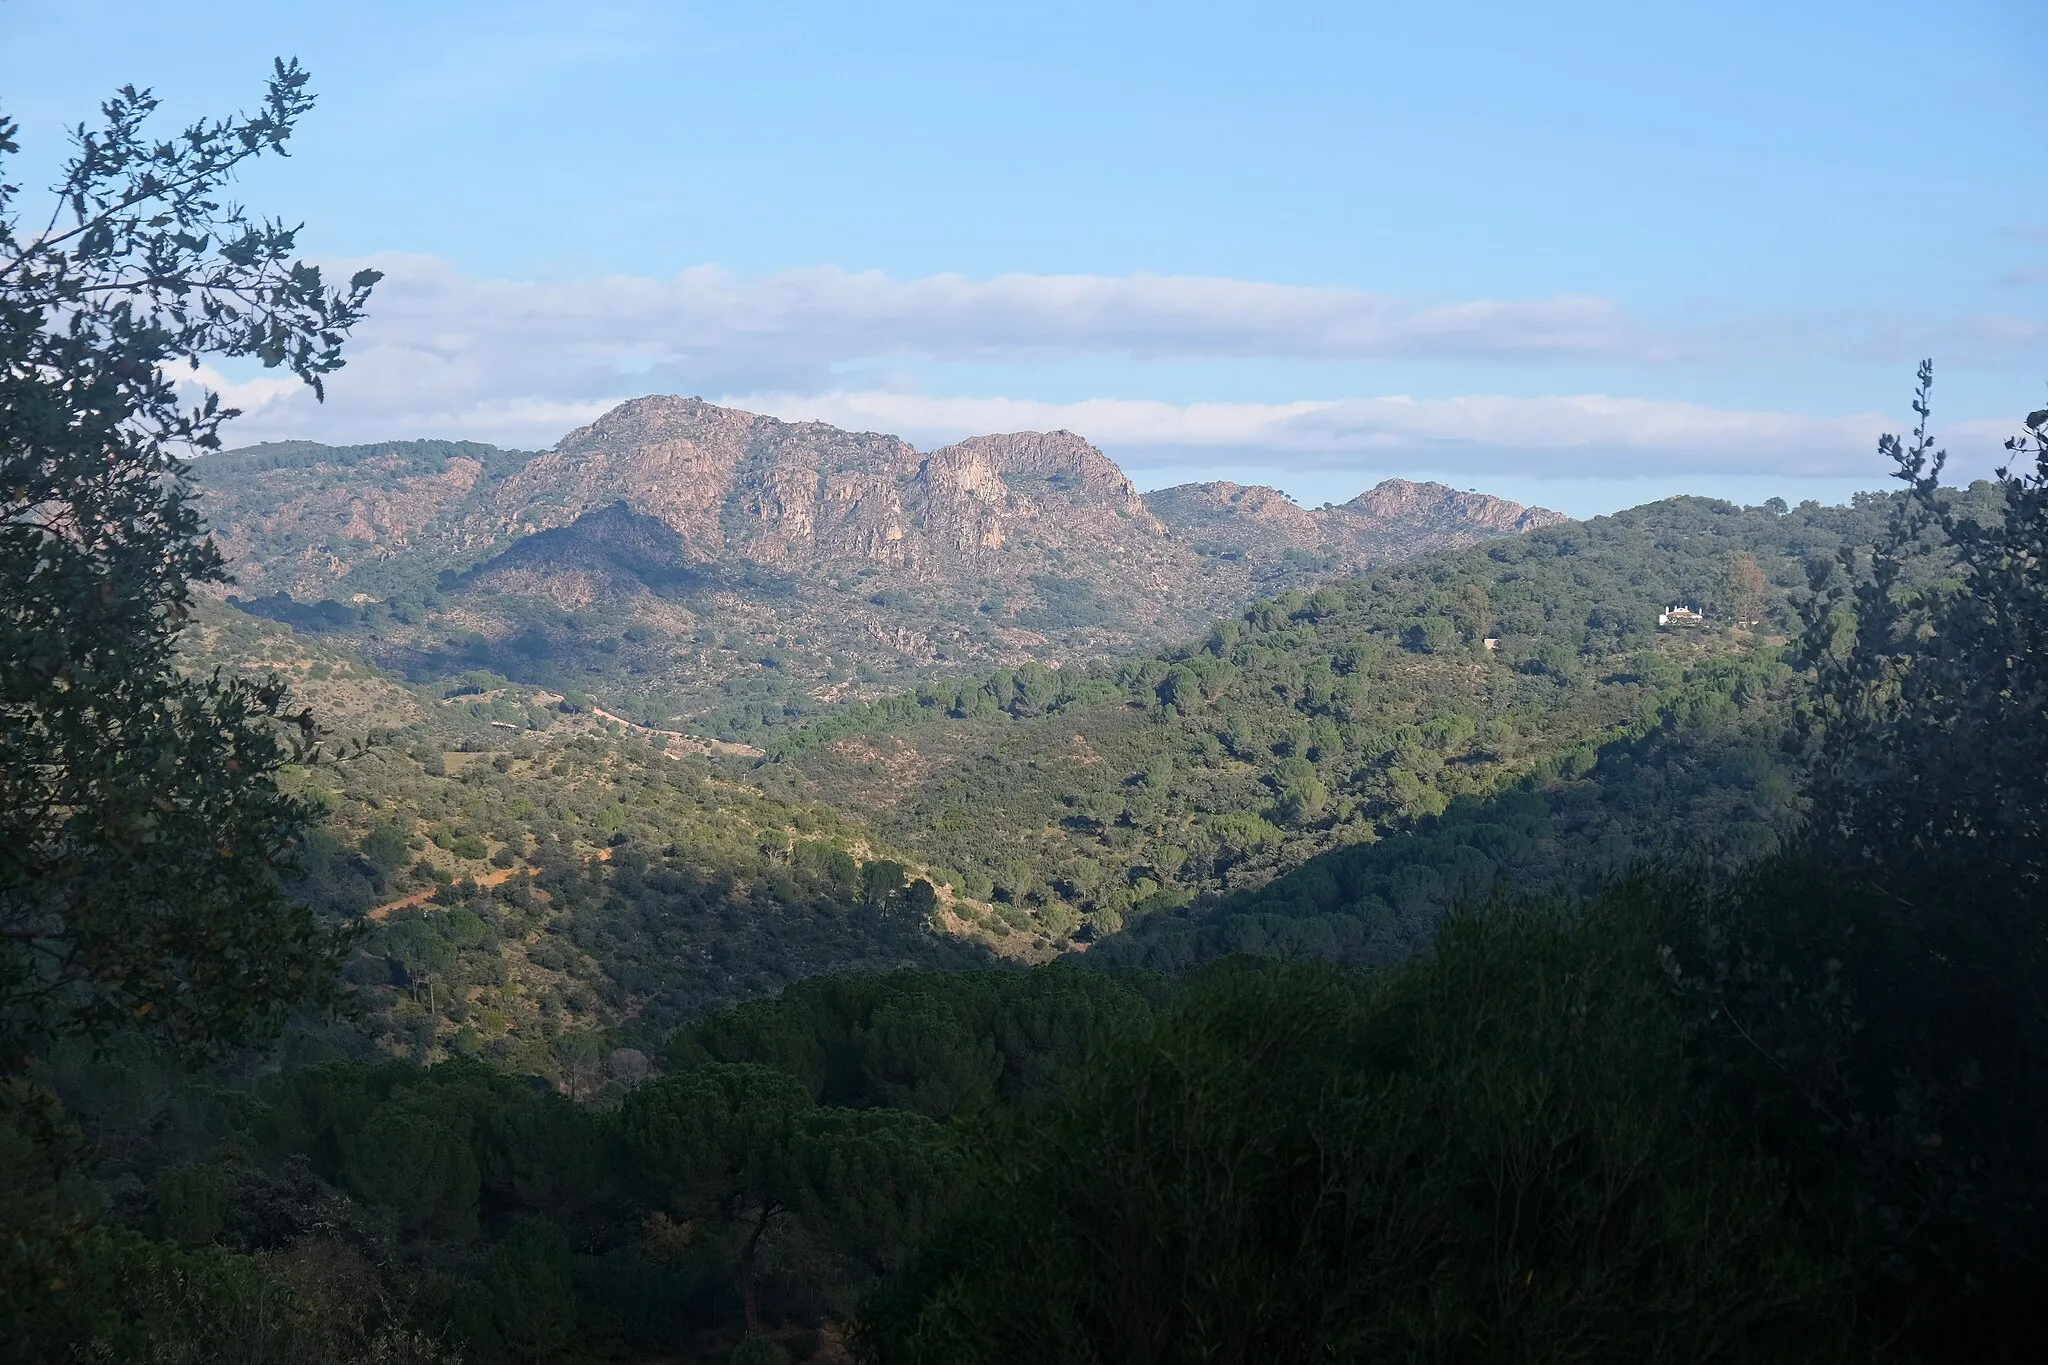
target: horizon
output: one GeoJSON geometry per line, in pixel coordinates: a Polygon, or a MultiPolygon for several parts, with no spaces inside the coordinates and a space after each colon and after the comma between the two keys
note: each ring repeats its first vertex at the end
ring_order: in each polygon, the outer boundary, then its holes
{"type": "Polygon", "coordinates": [[[2022,173],[2048,146],[2020,97],[2048,15],[2017,0],[1968,0],[1930,16],[1900,3],[1655,12],[1588,0],[1537,16],[1497,2],[1412,13],[1398,7],[1048,7],[1013,16],[898,3],[855,15],[809,4],[734,13],[625,0],[582,7],[364,4],[339,17],[224,3],[208,26],[128,0],[16,0],[0,8],[0,109],[23,126],[9,173],[32,215],[75,126],[126,81],[162,96],[159,130],[253,104],[272,55],[303,59],[321,101],[283,160],[245,178],[247,202],[308,225],[301,244],[323,266],[375,264],[388,273],[324,408],[290,382],[248,366],[201,373],[246,413],[229,439],[463,439],[540,446],[638,392],[695,390],[728,407],[898,434],[924,448],[986,431],[1070,429],[1092,441],[1146,488],[1222,480],[1279,487],[1307,507],[1390,476],[1446,483],[1581,517],[1678,494],[1835,503],[1890,482],[1875,437],[1907,427],[1914,366],[1936,360],[1935,431],[1963,481],[1986,474],[2048,377],[2048,192],[2022,173]]]}
{"type": "MultiPolygon", "coordinates": [[[[1347,494],[1328,497],[1319,502],[1307,502],[1289,489],[1274,483],[1233,479],[1205,471],[1209,476],[1171,482],[1148,481],[1138,477],[1084,433],[1055,428],[1048,432],[1022,430],[1003,432],[976,432],[964,437],[1057,434],[1073,435],[1087,442],[1126,475],[1141,495],[1199,486],[1220,485],[1275,492],[1307,511],[1337,509],[1390,483],[1440,487],[1453,492],[1481,494],[1517,503],[1528,511],[1562,512],[1559,508],[1510,498],[1490,488],[1452,484],[1435,477],[1413,477],[1396,473],[1377,475],[1372,481],[1347,494]]],[[[276,447],[310,444],[339,449],[406,445],[431,441],[463,442],[464,437],[398,437],[326,442],[305,437],[279,436],[192,455],[190,459],[246,454],[276,447]]],[[[1583,520],[1628,511],[1675,498],[1694,497],[1733,502],[1710,493],[1680,491],[1584,514],[1562,513],[1570,520],[1583,520]]],[[[955,442],[919,444],[890,432],[860,428],[838,428],[852,435],[893,437],[905,441],[917,455],[926,456],[955,442]]],[[[555,441],[531,447],[505,446],[490,442],[477,442],[501,450],[536,455],[552,452],[574,429],[555,441]]],[[[623,401],[627,404],[651,398],[681,398],[723,407],[699,395],[647,394],[623,401]]],[[[1875,490],[1857,488],[1836,500],[1812,499],[1823,506],[1846,506],[1859,494],[1875,490]]],[[[1333,475],[1331,487],[1339,487],[1340,475],[1333,475]]]]}

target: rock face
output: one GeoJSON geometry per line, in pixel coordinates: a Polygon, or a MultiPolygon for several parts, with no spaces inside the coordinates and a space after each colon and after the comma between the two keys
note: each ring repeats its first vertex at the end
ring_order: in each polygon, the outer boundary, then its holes
{"type": "Polygon", "coordinates": [[[1276,489],[1223,482],[1181,485],[1146,495],[1147,506],[1170,528],[1193,541],[1254,558],[1284,558],[1289,552],[1334,557],[1350,568],[1501,535],[1515,534],[1566,520],[1560,514],[1479,493],[1458,491],[1440,483],[1387,479],[1343,505],[1311,511],[1300,507],[1276,489]]]}
{"type": "Polygon", "coordinates": [[[922,455],[898,437],[845,431],[820,423],[792,424],[691,399],[654,396],[629,402],[564,438],[553,451],[530,462],[496,491],[489,506],[497,528],[506,532],[564,526],[595,507],[617,502],[668,525],[698,561],[740,559],[777,568],[876,567],[928,579],[991,564],[1017,547],[1068,539],[1106,549],[1133,536],[1160,541],[1166,534],[1122,471],[1085,441],[1067,432],[981,436],[922,455]]]}
{"type": "Polygon", "coordinates": [[[294,440],[201,457],[193,465],[216,541],[235,568],[244,589],[320,597],[332,586],[402,557],[437,561],[486,546],[496,538],[487,526],[474,526],[471,514],[487,492],[532,455],[473,442],[407,441],[339,448],[294,440]]]}
{"type": "Polygon", "coordinates": [[[1368,518],[1381,521],[1396,520],[1432,529],[1489,531],[1498,534],[1518,533],[1561,522],[1568,518],[1543,508],[1524,508],[1521,504],[1475,492],[1461,492],[1435,482],[1416,483],[1400,479],[1387,479],[1335,510],[1355,518],[1368,518]]]}
{"type": "Polygon", "coordinates": [[[816,694],[998,663],[1057,661],[1126,652],[1195,630],[1256,596],[1412,554],[1548,524],[1557,515],[1437,485],[1388,480],[1341,507],[1305,510],[1274,489],[1208,482],[1140,494],[1119,467],[1073,432],[989,434],[923,453],[898,437],[776,419],[681,397],[655,396],[624,403],[539,455],[443,441],[338,448],[292,443],[204,458],[196,469],[219,535],[249,598],[284,592],[301,604],[329,599],[360,614],[363,636],[416,672],[459,643],[469,663],[533,672],[572,659],[578,680],[624,680],[689,712],[721,698],[802,687],[816,694]]]}

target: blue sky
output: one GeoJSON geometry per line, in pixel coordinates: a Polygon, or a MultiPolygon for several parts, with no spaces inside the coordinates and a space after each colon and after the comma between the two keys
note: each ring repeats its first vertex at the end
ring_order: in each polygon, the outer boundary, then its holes
{"type": "Polygon", "coordinates": [[[21,122],[26,150],[7,178],[46,182],[68,127],[122,81],[154,86],[170,119],[251,104],[273,54],[303,59],[322,98],[289,160],[246,179],[252,206],[306,221],[305,247],[324,261],[378,260],[392,275],[325,410],[262,376],[224,374],[246,438],[453,435],[541,446],[621,397],[672,390],[938,442],[980,430],[1065,425],[1097,441],[1145,486],[1209,476],[1277,483],[1308,503],[1343,498],[1385,474],[1440,478],[1586,514],[1677,491],[1832,499],[1884,481],[1870,442],[1901,419],[1917,358],[1937,359],[1937,419],[1965,470],[1983,470],[2013,417],[2048,400],[2048,130],[2028,62],[2048,47],[2048,8],[2033,0],[1746,4],[785,5],[364,3],[311,7],[212,0],[201,8],[109,0],[0,0],[0,109],[21,122]]]}

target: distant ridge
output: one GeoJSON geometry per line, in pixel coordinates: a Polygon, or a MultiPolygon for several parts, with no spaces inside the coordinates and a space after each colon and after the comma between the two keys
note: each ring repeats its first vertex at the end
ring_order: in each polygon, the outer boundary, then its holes
{"type": "Polygon", "coordinates": [[[1336,556],[1348,564],[1395,558],[1499,535],[1520,533],[1568,520],[1560,514],[1479,493],[1463,492],[1435,482],[1414,482],[1397,478],[1384,480],[1346,503],[1323,509],[1304,509],[1277,489],[1223,482],[1177,485],[1145,495],[1146,506],[1165,524],[1184,536],[1203,538],[1246,555],[1280,557],[1290,550],[1336,556]]]}
{"type": "Polygon", "coordinates": [[[1439,484],[1386,480],[1340,507],[1305,510],[1274,489],[1216,482],[1139,493],[1124,471],[1084,438],[1068,431],[989,434],[923,452],[896,436],[778,419],[681,396],[650,396],[623,403],[539,454],[455,441],[386,442],[344,448],[289,441],[202,457],[193,468],[245,600],[341,604],[295,620],[343,621],[354,611],[393,657],[427,668],[458,645],[468,658],[505,664],[575,655],[584,674],[623,673],[636,687],[700,701],[748,676],[755,691],[794,685],[837,696],[849,670],[897,679],[987,664],[1069,660],[1135,651],[1196,630],[1256,597],[1404,557],[1555,523],[1558,514],[1439,484]]]}

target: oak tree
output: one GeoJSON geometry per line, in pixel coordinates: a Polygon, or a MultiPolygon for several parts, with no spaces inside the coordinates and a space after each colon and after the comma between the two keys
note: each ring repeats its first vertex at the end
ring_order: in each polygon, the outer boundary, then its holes
{"type": "MultiPolygon", "coordinates": [[[[0,1075],[15,1076],[51,1039],[142,1026],[199,1053],[261,1035],[328,984],[338,936],[288,899],[279,884],[312,813],[277,787],[280,768],[315,748],[312,716],[292,713],[283,683],[181,673],[175,653],[199,585],[227,582],[222,556],[204,531],[183,457],[218,446],[221,426],[236,413],[209,390],[185,402],[175,379],[207,358],[242,358],[289,370],[320,394],[378,276],[361,270],[339,289],[295,255],[298,228],[254,218],[224,195],[240,168],[285,146],[312,101],[303,68],[279,61],[260,110],[159,135],[148,127],[157,99],[129,86],[104,104],[98,128],[79,127],[48,217],[24,221],[15,185],[0,185],[0,787],[0,1075]]],[[[18,150],[15,124],[0,120],[0,164],[18,150]]]]}

